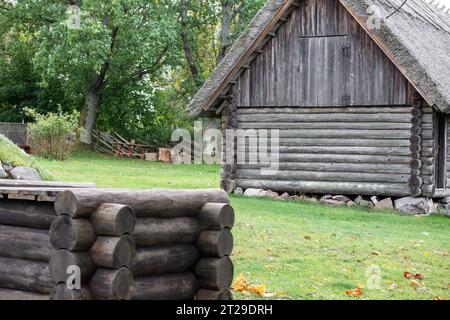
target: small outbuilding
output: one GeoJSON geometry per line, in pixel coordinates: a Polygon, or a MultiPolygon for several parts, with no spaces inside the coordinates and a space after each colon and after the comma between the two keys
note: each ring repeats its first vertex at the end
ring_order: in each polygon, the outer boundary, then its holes
{"type": "Polygon", "coordinates": [[[334,0],[269,0],[192,101],[188,107],[191,113],[198,116],[221,117],[223,129],[279,129],[279,171],[275,174],[264,175],[263,164],[223,164],[222,187],[230,192],[237,188],[260,188],[283,192],[300,193],[439,197],[450,196],[450,169],[448,143],[450,100],[450,15],[422,0],[334,0]]]}

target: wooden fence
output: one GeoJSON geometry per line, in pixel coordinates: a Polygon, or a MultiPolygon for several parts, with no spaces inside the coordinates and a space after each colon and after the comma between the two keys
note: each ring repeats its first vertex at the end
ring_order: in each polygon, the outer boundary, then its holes
{"type": "Polygon", "coordinates": [[[26,299],[49,298],[55,300],[185,300],[192,299],[207,300],[214,299],[231,300],[230,288],[234,271],[230,258],[233,248],[233,238],[231,233],[234,223],[234,213],[226,193],[220,190],[111,190],[91,188],[22,188],[14,193],[13,188],[2,187],[3,198],[0,202],[0,289],[0,298],[18,298],[26,299]],[[72,290],[66,285],[75,265],[81,272],[81,290],[72,290]],[[20,200],[18,194],[28,200],[32,194],[41,198],[46,191],[48,199],[56,195],[55,202],[20,200]],[[9,198],[9,189],[15,198],[9,198]]]}

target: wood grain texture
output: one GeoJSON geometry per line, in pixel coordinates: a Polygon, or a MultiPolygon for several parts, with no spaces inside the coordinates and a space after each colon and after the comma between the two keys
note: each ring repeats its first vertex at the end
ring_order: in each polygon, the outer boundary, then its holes
{"type": "Polygon", "coordinates": [[[73,219],[67,216],[59,216],[53,223],[50,230],[50,241],[53,247],[58,250],[63,249],[71,251],[85,251],[89,250],[96,240],[97,236],[92,225],[88,219],[73,219]]]}
{"type": "Polygon", "coordinates": [[[412,87],[407,80],[377,45],[337,0],[310,0],[301,2],[299,7],[292,14],[288,22],[281,26],[274,37],[267,42],[262,51],[238,79],[238,92],[237,101],[239,106],[336,106],[347,105],[351,106],[405,104],[412,87]]]}
{"type": "Polygon", "coordinates": [[[143,218],[139,218],[134,232],[132,236],[136,242],[137,247],[162,246],[166,246],[182,244],[194,244],[201,232],[201,228],[197,218],[185,218],[163,219],[143,218]]]}
{"type": "Polygon", "coordinates": [[[130,206],[134,210],[137,217],[175,218],[176,217],[195,216],[207,202],[229,203],[228,195],[221,190],[146,190],[96,189],[86,189],[84,190],[75,190],[63,192],[59,194],[55,202],[55,209],[58,214],[63,215],[67,215],[76,218],[89,218],[103,203],[115,203],[130,206]]]}
{"type": "Polygon", "coordinates": [[[51,247],[48,234],[48,231],[35,229],[6,226],[0,225],[0,256],[5,257],[28,259],[38,261],[49,261],[50,257],[51,247]]]}
{"type": "Polygon", "coordinates": [[[198,288],[197,278],[191,273],[183,273],[181,274],[171,274],[147,277],[137,277],[135,280],[135,285],[132,296],[132,300],[193,300],[198,288]]]}
{"type": "Polygon", "coordinates": [[[0,224],[20,227],[33,228],[45,230],[49,229],[53,221],[57,217],[52,203],[48,202],[34,202],[17,200],[1,199],[0,202],[0,224]]]}
{"type": "Polygon", "coordinates": [[[198,251],[194,246],[188,245],[176,245],[174,246],[166,247],[144,248],[139,248],[133,261],[131,269],[135,277],[136,276],[147,276],[171,273],[183,273],[191,269],[196,265],[200,258],[198,251]]]}
{"type": "Polygon", "coordinates": [[[20,259],[17,259],[0,257],[0,288],[28,291],[48,295],[52,286],[51,281],[48,262],[43,262],[20,259]]]}

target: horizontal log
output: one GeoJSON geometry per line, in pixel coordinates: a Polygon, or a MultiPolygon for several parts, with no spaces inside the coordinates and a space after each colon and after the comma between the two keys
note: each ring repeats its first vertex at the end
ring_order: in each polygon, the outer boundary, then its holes
{"type": "Polygon", "coordinates": [[[68,191],[60,193],[55,202],[55,209],[58,214],[66,214],[73,217],[90,217],[95,210],[103,203],[118,203],[132,207],[137,217],[171,218],[189,216],[196,216],[201,209],[205,204],[210,202],[223,203],[229,203],[228,194],[221,190],[123,190],[79,189],[81,190],[68,191]]]}
{"type": "Polygon", "coordinates": [[[29,291],[44,294],[49,294],[52,286],[49,270],[48,262],[44,262],[10,258],[0,257],[0,288],[29,291]]]}
{"type": "Polygon", "coordinates": [[[431,185],[428,185],[424,184],[421,188],[423,196],[432,197],[434,197],[436,192],[436,188],[435,184],[431,185]]]}
{"type": "Polygon", "coordinates": [[[243,189],[254,188],[270,190],[283,192],[300,193],[335,194],[348,194],[352,195],[357,194],[374,196],[372,195],[383,196],[387,194],[393,196],[409,196],[410,194],[409,186],[406,184],[392,184],[370,183],[355,183],[333,182],[314,182],[292,181],[282,181],[247,179],[237,179],[237,185],[243,189]]]}
{"type": "Polygon", "coordinates": [[[302,146],[306,147],[309,146],[327,146],[336,147],[340,146],[345,147],[410,147],[411,143],[408,139],[395,139],[391,140],[387,139],[362,139],[359,137],[361,139],[342,138],[336,139],[338,138],[279,138],[279,146],[295,146],[293,147],[302,146]]]}
{"type": "MultiPolygon", "coordinates": [[[[309,171],[340,172],[344,171],[349,172],[374,173],[386,173],[409,174],[411,170],[409,164],[353,164],[350,166],[346,163],[329,163],[311,162],[307,163],[291,162],[283,162],[279,164],[279,170],[304,171],[309,171]]],[[[249,165],[239,165],[238,168],[243,169],[261,169],[261,165],[249,165]]]]}
{"type": "Polygon", "coordinates": [[[268,152],[269,155],[276,152],[284,154],[286,153],[323,154],[353,155],[367,155],[390,156],[411,156],[412,152],[410,147],[357,147],[335,146],[337,147],[329,146],[272,146],[270,145],[265,148],[257,146],[250,146],[247,144],[243,145],[238,145],[237,148],[238,152],[249,152],[256,148],[261,151],[268,152]]]}
{"type": "Polygon", "coordinates": [[[305,129],[323,129],[325,128],[330,129],[353,130],[411,130],[413,124],[409,123],[400,123],[378,122],[322,122],[302,123],[300,124],[296,122],[240,122],[238,125],[238,129],[265,129],[270,130],[277,129],[281,130],[286,129],[296,129],[300,128],[305,129]]]}
{"type": "Polygon", "coordinates": [[[118,269],[124,267],[130,267],[133,259],[136,253],[136,245],[134,239],[128,235],[120,237],[99,237],[90,250],[91,257],[96,266],[113,269],[118,269]]]}
{"type": "Polygon", "coordinates": [[[25,291],[21,291],[10,289],[1,289],[0,287],[0,301],[40,301],[49,300],[49,295],[45,294],[41,294],[25,291]]]}
{"type": "MultiPolygon", "coordinates": [[[[397,156],[373,156],[361,155],[343,155],[315,154],[302,154],[284,153],[279,155],[279,161],[284,162],[318,162],[341,163],[361,163],[384,164],[408,164],[411,160],[411,156],[405,156],[401,157],[397,156]]],[[[238,153],[238,161],[243,159],[247,161],[247,163],[252,159],[258,159],[259,155],[256,153],[249,154],[247,153],[238,153]]],[[[267,160],[261,159],[265,161],[259,161],[264,164],[267,160]]],[[[241,164],[246,164],[244,163],[238,163],[241,164]]]]}
{"type": "Polygon", "coordinates": [[[378,114],[354,113],[322,113],[290,114],[279,114],[274,113],[270,114],[253,114],[249,115],[243,114],[238,114],[238,122],[294,122],[298,123],[307,122],[371,122],[407,123],[411,122],[412,115],[401,113],[378,114]]]}
{"type": "MultiPolygon", "coordinates": [[[[410,130],[341,130],[337,129],[333,130],[321,129],[288,129],[286,130],[278,130],[279,136],[281,138],[301,138],[316,139],[320,138],[339,139],[374,139],[393,140],[410,139],[411,135],[410,130]]],[[[258,130],[253,130],[238,130],[236,133],[238,141],[251,138],[249,137],[258,137],[259,133],[258,130]]],[[[299,124],[297,128],[302,128],[299,124]]]]}
{"type": "Polygon", "coordinates": [[[250,170],[244,169],[242,170],[237,170],[236,177],[240,179],[255,179],[278,180],[291,180],[312,181],[348,182],[363,182],[386,183],[406,183],[410,177],[410,174],[378,173],[372,173],[350,172],[343,171],[339,172],[301,171],[281,170],[270,175],[266,175],[260,170],[250,170]]]}
{"type": "Polygon", "coordinates": [[[224,289],[222,290],[217,291],[207,290],[200,290],[197,292],[195,300],[202,301],[229,301],[233,300],[232,292],[228,289],[224,289]]]}
{"type": "Polygon", "coordinates": [[[125,234],[132,234],[135,228],[136,220],[135,213],[131,207],[118,204],[102,204],[94,213],[91,218],[91,222],[97,234],[97,235],[108,236],[117,236],[119,237],[125,234]]]}
{"type": "Polygon", "coordinates": [[[200,255],[195,247],[190,245],[177,245],[172,247],[146,248],[142,248],[138,249],[135,257],[134,257],[131,269],[134,276],[147,276],[168,273],[182,273],[187,271],[194,267],[200,259],[200,255]]]}
{"type": "Polygon", "coordinates": [[[193,218],[153,219],[155,218],[139,218],[137,222],[133,237],[138,247],[145,246],[167,246],[179,244],[194,244],[201,232],[200,224],[197,219],[193,218]]]}
{"type": "Polygon", "coordinates": [[[201,225],[204,230],[213,230],[220,231],[226,228],[231,230],[234,226],[235,220],[235,213],[233,208],[229,204],[213,203],[207,203],[201,210],[198,216],[201,225]]]}
{"type": "Polygon", "coordinates": [[[97,237],[94,229],[89,220],[81,219],[73,219],[67,216],[59,216],[53,223],[50,230],[50,241],[53,247],[58,250],[61,249],[65,249],[71,251],[88,251],[95,242],[97,237]]]}
{"type": "Polygon", "coordinates": [[[203,257],[218,258],[222,258],[226,256],[230,256],[233,250],[234,240],[230,230],[226,228],[221,231],[203,231],[200,236],[198,240],[196,245],[199,251],[203,257]]]}
{"type": "Polygon", "coordinates": [[[234,267],[230,257],[226,257],[221,259],[205,258],[201,260],[198,264],[195,269],[195,274],[199,282],[200,289],[217,290],[222,290],[230,287],[233,279],[234,271],[234,267]]]}
{"type": "Polygon", "coordinates": [[[137,277],[135,280],[135,287],[132,296],[132,300],[193,300],[198,287],[197,281],[195,277],[192,273],[183,273],[181,274],[173,274],[148,277],[137,277]]]}
{"type": "Polygon", "coordinates": [[[0,224],[21,227],[41,229],[49,229],[53,221],[57,217],[52,203],[40,202],[2,199],[0,202],[0,224]]]}
{"type": "Polygon", "coordinates": [[[122,268],[118,270],[102,269],[98,269],[97,271],[89,283],[90,290],[93,298],[96,300],[127,300],[130,298],[132,289],[134,285],[134,281],[133,276],[131,272],[128,268],[122,268]]]}
{"type": "Polygon", "coordinates": [[[80,275],[82,281],[89,280],[95,272],[97,268],[93,262],[89,253],[87,252],[81,252],[77,253],[66,250],[55,250],[52,254],[49,265],[50,269],[50,273],[53,283],[56,284],[62,283],[66,284],[69,277],[73,275],[73,271],[68,268],[74,266],[78,267],[81,273],[80,275]]]}
{"type": "Polygon", "coordinates": [[[240,114],[252,114],[250,115],[259,114],[306,114],[317,113],[321,114],[350,113],[362,114],[397,113],[412,113],[412,107],[408,106],[400,106],[378,107],[365,106],[363,107],[308,107],[286,108],[274,108],[254,107],[256,108],[239,107],[237,111],[240,114]]]}
{"type": "Polygon", "coordinates": [[[0,256],[5,257],[17,258],[41,261],[49,261],[51,249],[48,233],[48,231],[43,230],[0,225],[0,256]]]}
{"type": "Polygon", "coordinates": [[[66,284],[58,284],[51,289],[50,296],[50,300],[63,301],[83,301],[92,300],[92,296],[90,292],[88,287],[84,286],[80,289],[73,290],[68,288],[66,284]]]}

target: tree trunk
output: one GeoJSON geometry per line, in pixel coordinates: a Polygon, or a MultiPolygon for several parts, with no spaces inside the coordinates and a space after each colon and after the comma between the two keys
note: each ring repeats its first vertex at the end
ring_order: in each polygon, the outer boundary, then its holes
{"type": "Polygon", "coordinates": [[[227,0],[223,1],[222,8],[222,14],[221,31],[220,35],[221,45],[217,63],[219,65],[228,52],[228,49],[232,46],[231,35],[231,27],[234,16],[234,10],[235,0],[227,0]]]}
{"type": "Polygon", "coordinates": [[[189,66],[192,75],[197,86],[200,87],[203,81],[202,73],[195,61],[192,51],[190,41],[188,35],[188,20],[187,7],[186,0],[180,0],[180,9],[181,29],[180,34],[183,44],[183,48],[187,62],[189,66]]]}
{"type": "MultiPolygon", "coordinates": [[[[99,74],[95,75],[94,79],[89,88],[86,95],[83,109],[81,113],[79,123],[80,127],[84,127],[85,131],[81,138],[81,142],[87,144],[92,144],[92,134],[95,127],[98,111],[101,101],[101,93],[104,88],[106,84],[106,75],[110,65],[109,61],[106,61],[102,66],[99,74]]],[[[110,51],[112,55],[115,44],[119,28],[115,26],[112,30],[110,51]]]]}
{"type": "Polygon", "coordinates": [[[87,144],[92,144],[92,134],[95,127],[97,116],[98,109],[100,104],[100,97],[99,92],[96,87],[91,87],[86,96],[84,106],[80,118],[80,125],[84,128],[84,132],[81,137],[81,142],[87,144]]]}

